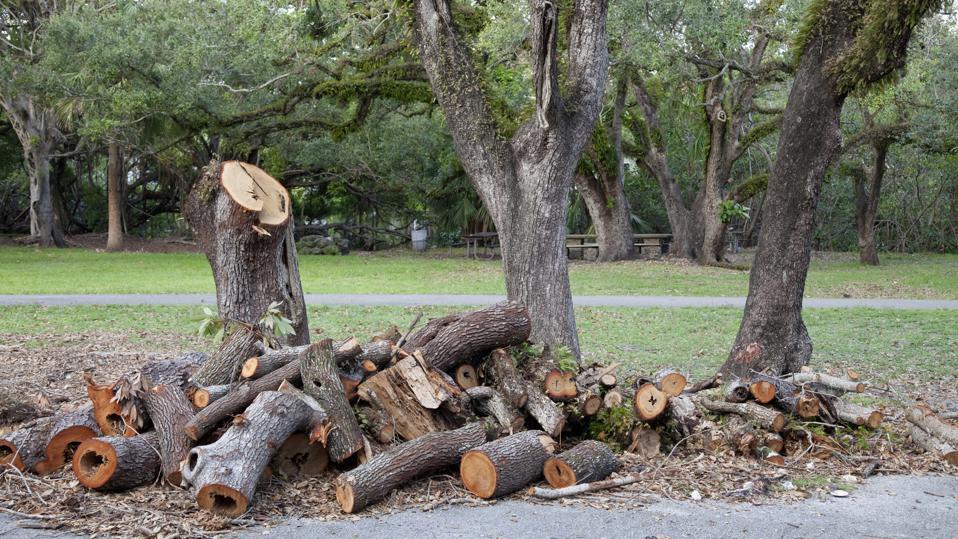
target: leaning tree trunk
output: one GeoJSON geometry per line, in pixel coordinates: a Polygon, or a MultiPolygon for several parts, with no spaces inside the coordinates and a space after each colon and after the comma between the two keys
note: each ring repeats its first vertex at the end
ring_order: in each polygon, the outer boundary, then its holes
{"type": "Polygon", "coordinates": [[[854,185],[855,191],[856,223],[860,253],[860,263],[868,265],[878,265],[879,261],[875,236],[875,224],[883,179],[886,169],[886,160],[888,149],[888,142],[880,142],[874,146],[874,166],[864,175],[856,177],[854,185]],[[865,184],[867,180],[868,184],[867,189],[865,184]]]}
{"type": "Polygon", "coordinates": [[[236,161],[221,162],[213,160],[193,188],[185,204],[184,213],[211,265],[217,291],[217,303],[221,317],[255,325],[272,302],[282,302],[282,309],[290,319],[296,334],[287,338],[288,344],[304,344],[309,342],[307,320],[294,240],[289,194],[281,184],[256,166],[236,161]]]}
{"type": "Polygon", "coordinates": [[[124,242],[123,231],[123,173],[123,160],[119,146],[115,143],[110,143],[108,149],[108,163],[107,180],[108,202],[108,233],[106,251],[122,251],[124,242]]]}

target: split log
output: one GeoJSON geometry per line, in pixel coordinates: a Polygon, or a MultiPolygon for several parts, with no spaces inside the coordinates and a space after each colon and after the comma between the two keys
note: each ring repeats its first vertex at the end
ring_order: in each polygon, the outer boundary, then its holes
{"type": "Polygon", "coordinates": [[[940,419],[926,406],[914,406],[906,411],[905,419],[942,441],[957,448],[958,446],[958,427],[940,419]]]}
{"type": "Polygon", "coordinates": [[[221,162],[214,160],[204,170],[183,204],[183,214],[193,230],[197,242],[209,261],[216,287],[218,312],[222,318],[255,325],[273,302],[279,302],[286,317],[290,319],[296,333],[286,338],[290,345],[305,344],[309,342],[305,303],[298,268],[291,213],[291,197],[283,186],[258,167],[236,161],[221,162]]]}
{"type": "Polygon", "coordinates": [[[578,393],[577,387],[573,373],[564,371],[557,369],[552,369],[545,375],[544,382],[544,390],[547,396],[555,401],[564,402],[575,399],[578,393]]]}
{"type": "Polygon", "coordinates": [[[534,496],[546,499],[557,499],[583,493],[607,489],[632,484],[639,481],[643,478],[639,473],[635,473],[616,478],[570,486],[558,489],[551,489],[536,487],[532,490],[534,496]]]}
{"type": "Polygon", "coordinates": [[[361,406],[359,409],[359,416],[363,418],[363,423],[367,432],[369,432],[376,441],[383,444],[389,444],[394,441],[396,434],[396,429],[391,417],[381,410],[370,406],[361,406]]]}
{"type": "Polygon", "coordinates": [[[29,471],[35,469],[35,466],[45,458],[45,451],[49,436],[56,419],[52,417],[43,417],[22,425],[21,428],[0,438],[0,465],[11,465],[20,470],[29,471]]]}
{"type": "Polygon", "coordinates": [[[395,433],[407,441],[427,433],[447,430],[448,426],[442,417],[432,413],[451,397],[451,391],[446,382],[438,378],[427,363],[420,363],[413,355],[401,360],[394,365],[365,380],[358,388],[359,397],[385,413],[395,427],[395,433]]]}
{"type": "Polygon", "coordinates": [[[235,387],[224,396],[198,412],[186,425],[184,431],[193,441],[198,441],[229,416],[240,413],[255,400],[258,395],[266,391],[276,390],[285,379],[296,384],[301,380],[300,367],[299,361],[295,361],[261,378],[243,383],[235,387]]]}
{"type": "Polygon", "coordinates": [[[436,335],[421,348],[425,359],[439,370],[448,371],[463,361],[473,361],[495,349],[519,344],[527,340],[531,331],[531,321],[525,306],[514,302],[504,302],[463,315],[457,320],[439,330],[436,335]]]}
{"type": "Polygon", "coordinates": [[[480,446],[495,438],[498,428],[490,423],[473,423],[455,430],[426,434],[415,439],[401,444],[375,456],[363,465],[342,474],[336,479],[336,500],[345,513],[354,513],[388,496],[391,491],[417,478],[437,472],[457,464],[467,450],[480,446]]]}
{"type": "Polygon", "coordinates": [[[571,449],[547,460],[544,466],[543,474],[552,488],[560,488],[580,483],[603,480],[619,469],[620,464],[609,446],[596,440],[587,440],[580,443],[571,449]]]}
{"type": "Polygon", "coordinates": [[[216,385],[231,384],[237,379],[244,361],[257,353],[258,349],[257,344],[264,338],[256,327],[243,324],[236,324],[232,332],[226,336],[222,343],[213,354],[193,375],[193,383],[201,387],[216,385]]]}
{"type": "Polygon", "coordinates": [[[910,434],[913,443],[925,451],[931,453],[937,453],[941,455],[944,460],[953,466],[958,467],[958,450],[953,446],[933,436],[925,431],[917,425],[911,425],[910,434]]]}
{"type": "Polygon", "coordinates": [[[525,419],[495,390],[486,386],[477,386],[466,390],[466,394],[472,401],[478,411],[483,414],[495,418],[498,423],[510,434],[517,432],[523,427],[525,419]]]}
{"type": "Polygon", "coordinates": [[[200,409],[205,408],[214,402],[225,396],[230,390],[232,386],[226,385],[216,385],[205,387],[196,387],[191,390],[190,399],[192,403],[195,407],[200,409]]]}
{"type": "Polygon", "coordinates": [[[491,379],[490,385],[495,386],[502,395],[511,405],[517,409],[524,407],[528,397],[526,384],[519,376],[512,356],[503,348],[493,350],[488,361],[485,365],[487,374],[491,379]]]}
{"type": "Polygon", "coordinates": [[[177,388],[165,385],[157,385],[146,391],[143,399],[157,433],[161,460],[161,469],[164,479],[173,486],[181,486],[181,476],[180,469],[182,461],[186,458],[193,444],[191,439],[186,435],[185,426],[194,417],[194,411],[184,393],[177,388]]]}
{"type": "Polygon", "coordinates": [[[762,428],[776,433],[781,431],[785,424],[785,416],[781,413],[753,402],[737,403],[731,403],[713,400],[701,394],[696,394],[693,398],[694,402],[709,411],[723,413],[731,413],[736,414],[758,425],[762,428]]]}
{"type": "Polygon", "coordinates": [[[634,453],[646,458],[652,458],[658,456],[661,452],[661,435],[655,430],[646,425],[637,425],[630,431],[631,443],[627,449],[628,452],[634,453]]]}
{"type": "Polygon", "coordinates": [[[653,381],[658,388],[670,397],[677,396],[683,392],[687,384],[687,378],[682,374],[676,370],[672,369],[664,369],[657,372],[653,377],[653,381]]]}
{"type": "Polygon", "coordinates": [[[98,426],[93,415],[92,406],[86,406],[83,408],[55,416],[53,425],[48,434],[48,439],[44,450],[45,458],[36,464],[33,469],[38,475],[47,475],[60,469],[72,460],[73,455],[81,442],[101,434],[98,426]]]}
{"type": "Polygon", "coordinates": [[[784,379],[799,386],[806,384],[812,384],[818,388],[826,388],[843,392],[852,392],[861,393],[865,391],[865,384],[861,382],[841,378],[822,373],[815,373],[811,372],[807,373],[795,373],[786,377],[784,379]]]}
{"type": "Polygon", "coordinates": [[[222,436],[213,444],[192,448],[182,470],[182,479],[194,487],[197,503],[201,508],[214,513],[235,517],[245,513],[253,496],[257,483],[274,454],[293,433],[298,431],[323,432],[328,431],[328,418],[297,395],[275,391],[267,391],[258,395],[255,400],[222,436]]]}
{"type": "Polygon", "coordinates": [[[460,476],[465,487],[474,494],[482,498],[494,498],[512,493],[541,478],[544,465],[555,449],[555,441],[542,431],[524,431],[495,441],[489,442],[467,452],[463,455],[460,465],[460,476]]]}
{"type": "Polygon", "coordinates": [[[868,408],[839,399],[835,399],[834,404],[840,420],[858,426],[865,426],[871,429],[877,429],[880,425],[884,416],[880,411],[868,408]]]}
{"type": "Polygon", "coordinates": [[[748,401],[750,397],[749,386],[739,378],[728,383],[725,387],[723,393],[725,401],[732,403],[742,403],[748,401]]]}
{"type": "Polygon", "coordinates": [[[470,364],[466,363],[458,366],[455,370],[455,381],[461,388],[466,389],[477,387],[479,384],[476,368],[470,364]]]}
{"type": "Polygon", "coordinates": [[[331,340],[325,339],[309,347],[300,359],[300,366],[304,392],[314,398],[326,411],[334,428],[330,434],[327,446],[330,459],[337,463],[342,462],[363,448],[363,439],[361,429],[347,399],[344,388],[337,371],[331,340]]]}
{"type": "Polygon", "coordinates": [[[646,383],[637,390],[634,397],[633,403],[636,416],[645,421],[651,421],[659,417],[667,408],[669,399],[668,395],[657,388],[654,384],[646,383]]]}
{"type": "Polygon", "coordinates": [[[532,416],[543,430],[551,436],[558,437],[561,433],[566,423],[566,419],[565,415],[559,407],[543,392],[535,387],[531,383],[527,383],[526,389],[527,399],[525,406],[526,411],[532,416]]]}
{"type": "Polygon", "coordinates": [[[160,472],[161,462],[156,431],[130,437],[116,436],[91,438],[81,443],[74,455],[72,463],[72,469],[79,482],[86,488],[104,491],[121,491],[152,483],[160,472]]]}
{"type": "Polygon", "coordinates": [[[308,435],[303,433],[293,433],[282,445],[271,460],[270,467],[277,476],[287,479],[302,477],[314,477],[327,470],[329,462],[329,456],[325,447],[320,443],[311,443],[308,435]]]}
{"type": "Polygon", "coordinates": [[[766,380],[759,379],[750,382],[747,389],[755,401],[761,404],[766,404],[771,402],[774,400],[776,393],[776,386],[772,383],[766,380]]]}

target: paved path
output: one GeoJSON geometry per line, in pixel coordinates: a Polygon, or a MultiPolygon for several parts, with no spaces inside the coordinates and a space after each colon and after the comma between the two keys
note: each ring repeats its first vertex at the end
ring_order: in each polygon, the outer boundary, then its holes
{"type": "MultiPolygon", "coordinates": [[[[110,294],[106,295],[0,295],[0,305],[33,305],[56,306],[83,305],[182,305],[215,304],[215,294],[110,294]]],[[[306,294],[306,302],[310,305],[404,306],[435,305],[486,305],[503,300],[504,296],[492,295],[370,294],[306,294]]],[[[730,307],[743,308],[745,297],[631,296],[574,296],[574,303],[578,306],[603,307],[730,307]]],[[[882,309],[899,309],[920,310],[939,309],[958,310],[958,300],[873,299],[861,298],[806,298],[803,305],[807,308],[845,308],[862,307],[882,309]]]]}
{"type": "MultiPolygon", "coordinates": [[[[512,537],[573,538],[639,538],[654,537],[729,538],[814,538],[847,537],[953,539],[958,536],[958,476],[883,476],[871,479],[846,498],[815,499],[788,505],[753,505],[746,503],[732,504],[715,502],[665,501],[634,509],[602,510],[575,504],[534,504],[511,501],[475,508],[455,506],[424,513],[412,510],[384,516],[325,522],[306,519],[294,519],[277,526],[247,530],[240,536],[251,538],[275,537],[312,539],[316,537],[404,539],[512,537]]],[[[0,512],[0,536],[11,539],[55,536],[49,532],[17,527],[16,518],[0,512]]],[[[57,537],[76,537],[57,533],[57,537]]]]}

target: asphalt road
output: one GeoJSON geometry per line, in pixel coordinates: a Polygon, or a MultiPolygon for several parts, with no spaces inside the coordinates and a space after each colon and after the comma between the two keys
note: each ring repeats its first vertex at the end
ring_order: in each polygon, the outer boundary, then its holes
{"type": "MultiPolygon", "coordinates": [[[[130,294],[82,295],[0,295],[0,305],[31,305],[54,306],[87,305],[184,305],[215,304],[215,294],[130,294]]],[[[306,294],[306,302],[310,305],[403,306],[436,305],[486,305],[503,300],[505,296],[491,295],[436,295],[426,294],[390,295],[368,294],[306,294]]],[[[574,303],[579,306],[606,307],[728,307],[743,308],[745,303],[745,297],[631,296],[574,296],[574,303]]],[[[875,299],[863,298],[806,298],[803,306],[807,308],[848,308],[861,307],[883,309],[931,310],[936,309],[958,310],[958,300],[875,299]]]]}

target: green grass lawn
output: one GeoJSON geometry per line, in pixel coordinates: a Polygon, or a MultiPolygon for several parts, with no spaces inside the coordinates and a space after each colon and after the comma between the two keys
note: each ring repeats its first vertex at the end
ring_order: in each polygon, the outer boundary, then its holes
{"type": "MultiPolygon", "coordinates": [[[[84,249],[42,250],[26,247],[0,247],[0,294],[196,293],[214,291],[210,268],[201,254],[103,253],[84,249]]],[[[460,294],[503,294],[504,286],[500,262],[468,260],[460,256],[415,255],[408,252],[381,254],[354,254],[340,257],[302,256],[299,264],[306,293],[414,294],[419,293],[460,294]]],[[[877,297],[958,299],[958,255],[914,254],[883,254],[880,267],[864,267],[858,264],[853,254],[840,254],[813,261],[806,289],[809,297],[877,297]]],[[[612,263],[575,262],[570,267],[574,294],[593,295],[741,296],[747,292],[748,272],[661,261],[631,261],[612,263]]]]}
{"type": "MultiPolygon", "coordinates": [[[[852,367],[869,376],[872,381],[882,381],[901,376],[929,380],[958,374],[958,311],[883,311],[871,309],[814,309],[806,312],[805,319],[814,343],[814,363],[819,366],[852,367]]],[[[625,368],[651,371],[663,366],[673,366],[690,372],[697,378],[713,372],[725,359],[738,327],[742,311],[728,308],[655,308],[647,309],[579,308],[576,312],[585,360],[605,363],[620,362],[625,368]]],[[[0,314],[0,345],[4,334],[45,335],[34,344],[47,347],[58,335],[101,332],[121,333],[146,346],[160,334],[183,336],[184,346],[190,341],[195,342],[196,320],[201,314],[200,307],[134,307],[128,306],[43,308],[45,307],[7,307],[0,314]]],[[[386,307],[314,307],[309,309],[311,329],[333,337],[352,335],[364,338],[393,324],[404,327],[420,312],[418,308],[386,307]]],[[[457,310],[451,307],[433,307],[424,310],[428,317],[457,310]]]]}

